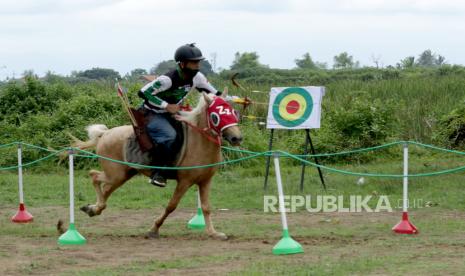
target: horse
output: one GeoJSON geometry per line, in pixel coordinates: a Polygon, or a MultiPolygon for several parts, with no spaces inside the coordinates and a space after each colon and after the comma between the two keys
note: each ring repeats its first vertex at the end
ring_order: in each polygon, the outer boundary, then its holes
{"type": "MultiPolygon", "coordinates": [[[[239,127],[237,114],[228,102],[224,100],[226,93],[219,97],[210,94],[202,93],[197,106],[191,112],[181,111],[175,118],[185,123],[184,132],[184,144],[175,165],[180,167],[212,164],[222,161],[221,148],[221,138],[225,139],[233,146],[239,146],[243,138],[239,127]]],[[[176,188],[162,215],[155,219],[151,228],[146,234],[146,238],[159,238],[159,230],[165,220],[176,208],[181,199],[188,189],[195,184],[198,186],[202,210],[204,215],[206,226],[206,233],[211,237],[224,240],[228,237],[223,233],[216,231],[212,223],[209,199],[209,193],[213,177],[217,170],[216,166],[200,168],[186,170],[178,170],[176,174],[176,188]]],[[[150,170],[133,167],[100,158],[99,163],[104,171],[90,170],[89,175],[96,192],[97,200],[95,204],[84,206],[80,209],[90,216],[100,215],[107,206],[106,202],[112,193],[134,176],[140,173],[150,177],[150,170]]],[[[125,160],[124,150],[128,139],[134,135],[134,131],[131,125],[120,126],[109,129],[104,125],[90,125],[87,129],[89,139],[85,141],[77,141],[72,145],[81,149],[95,148],[98,155],[121,161],[125,160]]]]}

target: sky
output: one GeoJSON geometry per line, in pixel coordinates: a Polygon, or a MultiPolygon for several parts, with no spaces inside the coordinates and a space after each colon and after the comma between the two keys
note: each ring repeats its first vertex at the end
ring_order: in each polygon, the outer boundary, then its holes
{"type": "Polygon", "coordinates": [[[136,68],[149,69],[161,61],[171,59],[176,48],[187,43],[195,42],[210,62],[216,55],[216,69],[229,68],[236,52],[257,52],[260,57],[260,62],[274,68],[295,68],[295,59],[308,52],[315,61],[326,62],[331,66],[335,55],[346,51],[363,65],[372,66],[377,59],[382,66],[393,65],[408,56],[417,56],[427,48],[445,57],[447,62],[453,64],[465,64],[465,1],[456,0],[248,0],[63,0],[0,0],[0,80],[21,76],[25,70],[32,70],[40,76],[49,71],[63,75],[95,67],[112,68],[123,75],[136,68]]]}

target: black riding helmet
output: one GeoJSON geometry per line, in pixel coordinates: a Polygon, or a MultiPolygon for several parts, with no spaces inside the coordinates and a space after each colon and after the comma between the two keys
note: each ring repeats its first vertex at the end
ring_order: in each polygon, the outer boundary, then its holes
{"type": "Polygon", "coordinates": [[[192,44],[187,44],[182,46],[178,48],[175,52],[174,58],[176,62],[193,61],[205,60],[204,59],[206,58],[204,58],[200,49],[195,46],[195,43],[190,43],[192,44]]]}

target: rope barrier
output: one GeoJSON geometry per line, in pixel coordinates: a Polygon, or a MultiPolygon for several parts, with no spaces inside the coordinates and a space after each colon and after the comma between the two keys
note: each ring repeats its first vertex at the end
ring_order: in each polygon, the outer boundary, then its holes
{"type": "MultiPolygon", "coordinates": [[[[66,151],[71,151],[84,153],[76,156],[87,158],[98,158],[117,163],[141,169],[187,170],[207,168],[236,163],[264,156],[273,156],[273,154],[278,154],[284,157],[291,158],[311,166],[316,167],[332,172],[355,176],[379,177],[390,178],[415,177],[424,177],[435,176],[459,172],[465,170],[465,166],[460,166],[455,168],[432,172],[405,175],[403,174],[386,174],[353,172],[317,164],[302,158],[307,157],[317,157],[343,155],[371,151],[378,150],[401,144],[410,144],[422,147],[436,150],[448,153],[452,153],[461,155],[465,155],[465,152],[454,150],[450,150],[434,146],[412,141],[398,141],[378,146],[334,153],[327,153],[311,155],[299,155],[293,154],[283,151],[273,151],[257,152],[243,149],[239,149],[223,146],[222,149],[235,152],[248,154],[249,156],[242,157],[236,159],[209,164],[192,166],[170,167],[150,166],[118,160],[103,156],[81,149],[71,147],[63,148],[59,150],[52,150],[22,142],[13,142],[8,144],[0,145],[0,149],[17,145],[24,145],[31,148],[47,151],[52,153],[46,156],[22,165],[22,167],[28,167],[45,160],[49,159],[66,151]]],[[[0,171],[17,169],[18,165],[6,167],[0,167],[0,171]]]]}
{"type": "Polygon", "coordinates": [[[431,145],[429,145],[413,141],[409,141],[405,143],[419,146],[436,150],[448,153],[452,153],[461,155],[465,155],[465,152],[453,150],[449,150],[447,149],[441,148],[431,145]]]}
{"type": "MultiPolygon", "coordinates": [[[[37,159],[28,163],[22,164],[21,168],[22,167],[28,167],[33,165],[37,163],[51,158],[65,151],[67,149],[62,149],[62,150],[52,153],[42,158],[37,159]]],[[[16,165],[15,166],[5,167],[0,167],[0,171],[5,170],[19,169],[17,168],[20,166],[16,165]]]]}
{"type": "Polygon", "coordinates": [[[177,170],[182,170],[197,169],[213,167],[223,165],[235,163],[255,158],[260,156],[264,156],[271,155],[273,152],[264,152],[240,158],[227,161],[223,161],[215,163],[210,164],[193,166],[171,167],[152,166],[133,163],[117,160],[107,157],[98,155],[84,150],[73,148],[68,149],[81,152],[88,154],[87,158],[100,158],[109,161],[133,167],[137,167],[143,169],[154,169],[177,170]]]}
{"type": "MultiPolygon", "coordinates": [[[[303,157],[326,157],[342,155],[347,155],[357,153],[366,152],[375,150],[379,150],[385,148],[391,147],[396,145],[408,143],[409,142],[403,141],[398,141],[396,142],[388,143],[383,145],[353,150],[334,153],[330,153],[310,154],[295,154],[292,156],[303,157]]],[[[239,149],[228,147],[223,146],[222,148],[226,150],[238,152],[243,153],[253,154],[257,154],[258,152],[251,151],[242,149],[239,149]]]]}
{"type": "Polygon", "coordinates": [[[292,158],[309,165],[330,171],[343,174],[355,176],[379,177],[390,178],[416,177],[422,177],[435,176],[445,174],[449,174],[465,170],[465,166],[461,166],[456,168],[439,171],[428,173],[410,174],[406,175],[402,174],[384,174],[366,173],[362,173],[352,172],[344,170],[332,168],[327,166],[317,164],[307,160],[301,158],[283,151],[276,151],[281,154],[292,158]]]}
{"type": "Polygon", "coordinates": [[[3,144],[5,145],[0,145],[0,149],[3,148],[12,147],[10,146],[16,145],[19,143],[17,142],[11,142],[13,143],[3,144]]]}

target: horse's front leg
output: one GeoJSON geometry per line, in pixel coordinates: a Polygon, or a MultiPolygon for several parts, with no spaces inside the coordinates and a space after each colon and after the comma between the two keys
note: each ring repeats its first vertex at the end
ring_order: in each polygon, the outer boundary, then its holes
{"type": "Polygon", "coordinates": [[[155,220],[153,225],[152,227],[146,235],[146,238],[158,238],[159,236],[159,229],[162,225],[166,218],[175,210],[181,199],[192,184],[193,183],[191,183],[187,181],[178,181],[176,188],[164,212],[160,217],[155,220]]]}
{"type": "Polygon", "coordinates": [[[227,240],[228,238],[226,234],[219,232],[216,231],[213,225],[211,218],[211,211],[209,201],[209,194],[211,182],[211,178],[209,180],[202,183],[199,183],[199,190],[201,203],[201,207],[204,215],[206,226],[206,231],[209,236],[219,239],[223,240],[227,240]]]}

